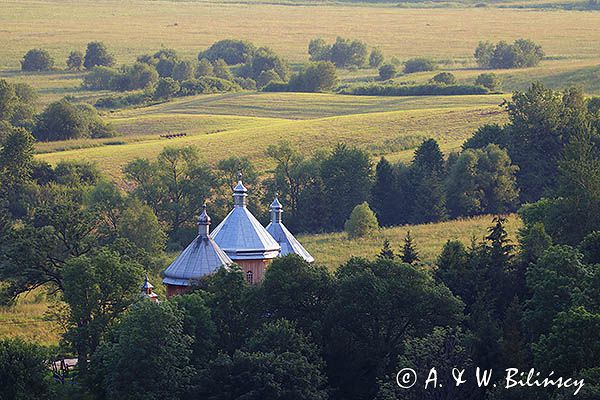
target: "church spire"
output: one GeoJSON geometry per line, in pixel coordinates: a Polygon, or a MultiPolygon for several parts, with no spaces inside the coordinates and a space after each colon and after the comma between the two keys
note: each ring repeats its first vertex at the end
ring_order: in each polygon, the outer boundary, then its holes
{"type": "Polygon", "coordinates": [[[206,211],[207,208],[206,203],[203,206],[203,210],[201,214],[198,219],[197,226],[198,224],[198,233],[201,238],[208,238],[209,234],[209,228],[211,223],[211,219],[208,215],[206,211]]]}
{"type": "Polygon", "coordinates": [[[274,223],[281,223],[282,219],[282,210],[283,208],[281,204],[278,199],[278,195],[276,194],[275,198],[271,205],[270,204],[271,222],[274,223]]]}
{"type": "Polygon", "coordinates": [[[238,182],[236,186],[233,190],[234,204],[235,207],[246,207],[247,190],[244,186],[242,182],[242,173],[240,170],[238,173],[238,182]]]}

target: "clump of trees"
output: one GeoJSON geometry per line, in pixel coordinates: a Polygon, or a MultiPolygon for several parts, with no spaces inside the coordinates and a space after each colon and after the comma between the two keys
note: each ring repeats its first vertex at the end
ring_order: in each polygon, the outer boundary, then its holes
{"type": "Polygon", "coordinates": [[[24,56],[21,62],[21,71],[48,71],[52,69],[54,65],[54,60],[47,50],[40,49],[30,49],[24,56]]]}
{"type": "Polygon", "coordinates": [[[501,81],[499,76],[493,73],[482,73],[476,78],[475,83],[476,85],[480,85],[492,91],[497,90],[500,88],[501,81]]]}
{"type": "Polygon", "coordinates": [[[327,44],[323,39],[318,38],[311,40],[308,47],[308,51],[311,61],[330,61],[340,68],[358,67],[362,67],[366,65],[368,60],[371,67],[378,67],[383,61],[383,55],[379,49],[373,49],[370,56],[367,45],[363,41],[339,37],[336,40],[333,44],[327,44]]]}
{"type": "Polygon", "coordinates": [[[525,68],[537,66],[543,58],[545,54],[540,45],[528,39],[517,39],[514,43],[510,44],[504,41],[501,41],[495,44],[490,42],[480,42],[475,51],[474,56],[479,66],[483,68],[499,69],[516,68],[525,68]]]}
{"type": "Polygon", "coordinates": [[[379,78],[382,80],[388,80],[394,78],[397,74],[398,72],[396,67],[394,64],[388,63],[390,64],[385,64],[381,66],[378,70],[379,78]]]}
{"type": "Polygon", "coordinates": [[[263,88],[264,91],[281,91],[304,92],[321,92],[331,90],[335,88],[338,81],[336,68],[334,64],[328,61],[322,61],[318,62],[314,62],[306,66],[300,71],[292,76],[289,82],[285,83],[278,81],[272,81],[263,88]]]}
{"type": "Polygon", "coordinates": [[[109,67],[113,66],[115,61],[113,55],[109,52],[107,47],[104,43],[95,41],[87,44],[87,46],[84,58],[83,65],[88,70],[93,68],[97,66],[102,66],[109,67]]]}
{"type": "Polygon", "coordinates": [[[434,83],[448,85],[453,85],[457,83],[456,77],[451,73],[449,72],[441,72],[432,77],[431,81],[434,83]]]}
{"type": "Polygon", "coordinates": [[[228,65],[232,65],[243,64],[249,61],[254,55],[257,49],[251,42],[233,39],[225,39],[214,43],[207,49],[198,53],[198,60],[200,61],[204,59],[214,62],[220,59],[224,61],[228,65]]]}
{"type": "Polygon", "coordinates": [[[434,60],[427,58],[417,57],[419,58],[414,58],[404,61],[404,73],[410,73],[430,71],[437,69],[437,64],[434,60]]]}

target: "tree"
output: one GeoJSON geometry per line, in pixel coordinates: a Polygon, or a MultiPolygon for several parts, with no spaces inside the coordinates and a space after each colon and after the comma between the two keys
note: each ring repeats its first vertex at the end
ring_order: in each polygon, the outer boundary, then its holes
{"type": "Polygon", "coordinates": [[[391,79],[395,77],[397,73],[397,69],[395,65],[391,64],[385,64],[380,67],[378,71],[380,80],[387,80],[391,79]]]}
{"type": "Polygon", "coordinates": [[[482,73],[476,78],[475,83],[476,85],[480,85],[489,89],[490,90],[494,91],[499,89],[501,82],[500,78],[496,74],[492,73],[482,73]]]}
{"type": "Polygon", "coordinates": [[[404,73],[411,73],[427,71],[434,71],[437,67],[436,63],[433,60],[425,58],[414,58],[408,60],[404,62],[404,73]]]}
{"type": "Polygon", "coordinates": [[[51,70],[54,65],[54,60],[51,56],[46,50],[40,49],[30,49],[24,56],[21,62],[21,67],[22,71],[46,71],[51,70]]]}
{"type": "Polygon", "coordinates": [[[265,47],[261,47],[255,51],[254,55],[246,62],[241,70],[242,76],[256,80],[258,85],[261,86],[258,82],[260,76],[262,72],[272,70],[279,76],[279,80],[284,82],[288,80],[289,71],[289,67],[286,61],[281,58],[269,48],[265,47]]]}
{"type": "Polygon", "coordinates": [[[256,83],[258,88],[263,88],[272,82],[281,82],[281,79],[279,75],[275,71],[271,69],[271,70],[262,71],[258,77],[256,79],[256,83]]]}
{"type": "Polygon", "coordinates": [[[227,80],[232,81],[233,81],[233,76],[228,66],[223,59],[218,59],[213,62],[213,72],[216,77],[227,80]]]}
{"type": "Polygon", "coordinates": [[[520,68],[533,67],[539,64],[544,55],[541,46],[528,39],[518,39],[512,44],[501,41],[496,44],[489,42],[480,42],[475,51],[474,56],[481,68],[520,68]]]}
{"type": "Polygon", "coordinates": [[[383,64],[384,60],[385,59],[382,51],[378,48],[373,48],[369,56],[369,65],[373,68],[378,68],[383,64]]]}
{"type": "Polygon", "coordinates": [[[106,46],[101,42],[89,42],[87,46],[83,64],[85,68],[89,70],[96,66],[104,66],[111,67],[114,63],[114,58],[109,52],[106,46]]]}
{"type": "Polygon", "coordinates": [[[110,325],[139,295],[139,285],[142,275],[142,268],[137,264],[122,258],[116,253],[106,250],[102,250],[92,256],[84,255],[69,259],[63,268],[64,301],[69,305],[69,329],[65,337],[73,346],[77,353],[79,370],[83,373],[87,373],[88,358],[93,354],[100,343],[100,339],[110,325]]]}
{"type": "Polygon", "coordinates": [[[214,43],[206,50],[199,53],[198,60],[206,59],[210,61],[215,61],[222,58],[228,65],[234,65],[248,62],[252,57],[256,51],[255,45],[247,41],[230,39],[225,39],[214,43]]]}
{"type": "Polygon", "coordinates": [[[420,336],[430,333],[435,326],[455,326],[462,315],[462,303],[451,294],[448,288],[435,282],[431,275],[426,272],[394,260],[382,259],[370,262],[366,260],[353,258],[336,271],[336,294],[327,311],[326,319],[329,327],[325,351],[331,386],[338,390],[340,398],[349,399],[373,398],[377,389],[376,380],[396,367],[396,360],[404,350],[403,342],[410,336],[420,336]]]}
{"type": "Polygon", "coordinates": [[[418,254],[418,252],[411,236],[410,231],[408,231],[404,239],[404,244],[402,249],[402,253],[400,258],[403,262],[408,264],[412,264],[420,260],[418,254]]]}
{"type": "Polygon", "coordinates": [[[80,71],[83,66],[84,59],[84,55],[81,51],[75,50],[76,51],[71,51],[66,61],[67,69],[71,70],[80,71]]]}
{"type": "Polygon", "coordinates": [[[456,84],[456,78],[452,73],[446,72],[442,72],[437,74],[432,78],[432,82],[439,84],[452,85],[456,84]]]}
{"type": "Polygon", "coordinates": [[[338,37],[335,42],[331,47],[330,54],[330,61],[334,63],[338,67],[342,68],[354,66],[355,67],[361,67],[366,63],[368,51],[367,46],[364,42],[357,40],[351,40],[346,38],[338,37]]]}
{"type": "Polygon", "coordinates": [[[320,175],[324,186],[324,205],[328,207],[329,229],[338,229],[344,226],[344,223],[356,205],[363,203],[367,200],[370,192],[372,171],[369,156],[365,151],[339,144],[321,163],[320,175]]]}
{"type": "Polygon", "coordinates": [[[64,99],[50,104],[46,108],[39,116],[34,132],[36,139],[43,141],[50,141],[89,137],[95,138],[100,137],[109,137],[113,135],[112,129],[105,123],[100,118],[93,107],[89,105],[75,105],[64,99]]]}
{"type": "MultiPolygon", "coordinates": [[[[146,159],[135,159],[124,167],[125,178],[134,185],[133,194],[143,202],[151,207],[159,219],[167,224],[170,240],[177,240],[180,229],[186,226],[194,226],[193,217],[199,214],[204,200],[208,198],[214,183],[214,177],[205,163],[200,159],[198,151],[194,148],[188,147],[177,148],[173,147],[165,147],[154,163],[146,159]]],[[[189,240],[185,236],[178,239],[185,241],[189,240]]]]}
{"type": "Polygon", "coordinates": [[[167,100],[174,96],[179,92],[180,88],[179,83],[171,78],[163,78],[159,79],[154,92],[154,98],[159,99],[167,100]]]}
{"type": "Polygon", "coordinates": [[[445,168],[443,156],[438,144],[434,139],[430,139],[423,142],[415,151],[414,159],[409,172],[409,177],[411,184],[411,195],[412,205],[411,214],[408,219],[414,223],[433,222],[441,220],[446,217],[445,198],[443,181],[445,177],[445,168]]]}
{"type": "Polygon", "coordinates": [[[196,72],[195,74],[196,78],[202,77],[205,76],[214,76],[214,68],[212,64],[208,59],[204,58],[202,58],[199,62],[196,68],[196,72]]]}
{"type": "Polygon", "coordinates": [[[368,203],[364,202],[355,207],[350,215],[349,219],[346,222],[344,228],[350,239],[352,239],[364,237],[375,232],[379,227],[376,216],[369,207],[368,203]]]}
{"type": "Polygon", "coordinates": [[[383,245],[383,246],[380,252],[377,256],[378,259],[389,259],[393,260],[396,257],[388,239],[385,239],[383,245]]]}
{"type": "Polygon", "coordinates": [[[26,214],[26,211],[21,204],[21,199],[26,193],[25,186],[30,183],[33,166],[34,139],[30,133],[22,128],[11,128],[2,142],[1,140],[0,155],[0,200],[8,209],[13,215],[26,214]]]}
{"type": "Polygon", "coordinates": [[[337,74],[335,66],[332,62],[325,61],[312,63],[307,66],[300,72],[292,77],[289,84],[290,90],[294,91],[317,92],[325,91],[333,89],[337,83],[337,74]]]}
{"type": "Polygon", "coordinates": [[[151,255],[157,255],[163,252],[165,246],[167,237],[161,226],[157,217],[150,206],[134,201],[130,203],[129,207],[125,209],[120,217],[118,228],[119,235],[127,239],[139,248],[144,250],[151,255]]]}
{"type": "Polygon", "coordinates": [[[295,255],[275,259],[267,271],[261,289],[261,295],[264,303],[261,309],[263,315],[268,315],[270,320],[283,318],[294,323],[306,335],[310,335],[318,344],[322,341],[324,325],[323,310],[327,308],[332,295],[332,277],[325,267],[309,263],[295,255]]]}
{"type": "Polygon", "coordinates": [[[51,395],[51,382],[49,378],[48,367],[48,361],[49,355],[46,349],[38,345],[25,342],[20,339],[2,339],[0,342],[0,381],[2,385],[2,399],[37,399],[44,400],[54,398],[51,395]]]}
{"type": "Polygon", "coordinates": [[[153,302],[140,302],[125,313],[117,325],[112,328],[106,342],[102,344],[92,359],[92,369],[95,375],[95,380],[101,391],[107,398],[148,399],[162,399],[175,400],[183,397],[189,387],[193,371],[190,364],[192,338],[184,333],[184,314],[174,303],[164,302],[157,304],[153,302]]]}
{"type": "Polygon", "coordinates": [[[449,240],[444,246],[437,260],[437,268],[434,275],[449,288],[453,294],[459,297],[465,304],[468,312],[475,301],[477,288],[476,287],[476,279],[469,253],[461,241],[449,240]]]}
{"type": "Polygon", "coordinates": [[[176,58],[171,58],[167,56],[161,56],[156,63],[155,68],[160,78],[171,78],[173,74],[173,71],[177,62],[178,62],[176,58]]]}
{"type": "Polygon", "coordinates": [[[179,61],[174,66],[172,74],[172,78],[177,81],[181,81],[188,80],[194,78],[195,74],[195,64],[190,61],[179,61]]]}
{"type": "Polygon", "coordinates": [[[382,156],[376,167],[375,174],[375,182],[372,188],[371,193],[372,204],[378,220],[382,226],[389,226],[394,224],[395,220],[397,196],[396,195],[396,186],[394,170],[391,164],[382,156]]]}
{"type": "Polygon", "coordinates": [[[315,38],[310,41],[308,47],[308,52],[310,56],[310,61],[325,61],[330,60],[331,54],[331,46],[326,44],[326,42],[321,38],[315,38]]]}

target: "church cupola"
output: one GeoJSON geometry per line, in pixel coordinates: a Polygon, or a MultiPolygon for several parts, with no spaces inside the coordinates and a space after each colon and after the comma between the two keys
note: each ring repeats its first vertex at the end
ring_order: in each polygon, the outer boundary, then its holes
{"type": "Polygon", "coordinates": [[[208,215],[206,211],[207,207],[205,203],[203,206],[203,211],[199,217],[197,222],[198,228],[198,236],[201,238],[208,239],[209,237],[209,230],[211,222],[211,218],[208,215]]]}
{"type": "Polygon", "coordinates": [[[267,232],[277,241],[281,249],[279,255],[284,256],[290,254],[296,254],[298,255],[308,262],[314,262],[314,258],[309,254],[307,250],[303,247],[282,222],[282,217],[283,207],[276,196],[270,207],[271,220],[270,224],[266,227],[267,232]]]}
{"type": "Polygon", "coordinates": [[[154,286],[149,282],[148,275],[146,274],[144,282],[142,286],[141,287],[141,295],[143,298],[147,298],[151,300],[151,301],[158,302],[158,295],[153,292],[154,286]]]}
{"type": "Polygon", "coordinates": [[[233,188],[234,206],[237,207],[246,207],[247,191],[245,187],[242,182],[242,174],[240,171],[238,174],[238,182],[234,189],[233,188]]]}

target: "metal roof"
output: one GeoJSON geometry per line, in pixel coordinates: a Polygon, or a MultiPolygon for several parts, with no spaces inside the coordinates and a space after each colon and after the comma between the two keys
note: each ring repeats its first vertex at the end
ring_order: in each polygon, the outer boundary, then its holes
{"type": "Polygon", "coordinates": [[[246,207],[247,190],[243,185],[240,173],[237,185],[233,190],[234,204],[233,209],[212,233],[211,236],[223,251],[233,260],[248,260],[269,259],[277,257],[280,250],[280,246],[246,207]]]}
{"type": "Polygon", "coordinates": [[[204,205],[203,211],[198,220],[198,235],[174,261],[164,272],[163,284],[186,286],[192,285],[204,276],[214,273],[222,266],[228,266],[232,264],[232,260],[226,254],[209,235],[209,227],[211,220],[206,211],[206,205],[204,205]]]}
{"type": "Polygon", "coordinates": [[[266,228],[267,232],[278,242],[281,248],[279,255],[284,256],[290,254],[296,254],[300,256],[308,262],[314,262],[314,259],[285,226],[282,222],[281,216],[282,212],[282,207],[276,196],[270,208],[271,212],[271,223],[266,228]]]}

